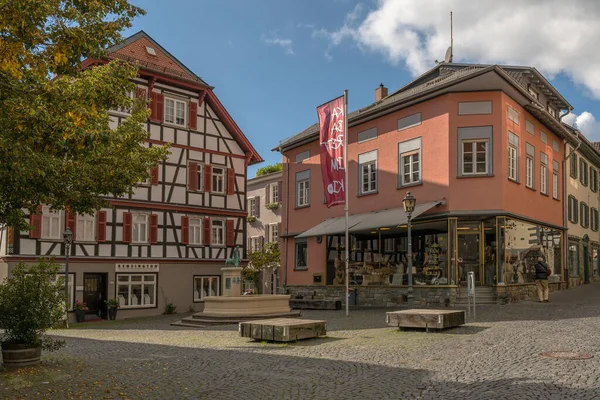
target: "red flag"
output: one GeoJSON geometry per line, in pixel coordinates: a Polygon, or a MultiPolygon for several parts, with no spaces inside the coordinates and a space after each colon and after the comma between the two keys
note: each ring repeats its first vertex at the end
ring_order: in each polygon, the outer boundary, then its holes
{"type": "Polygon", "coordinates": [[[345,191],[346,187],[345,176],[345,170],[346,166],[345,153],[346,140],[345,135],[345,126],[346,122],[345,113],[344,97],[342,96],[316,108],[317,109],[320,126],[320,156],[323,185],[325,190],[327,208],[345,203],[345,191]]]}

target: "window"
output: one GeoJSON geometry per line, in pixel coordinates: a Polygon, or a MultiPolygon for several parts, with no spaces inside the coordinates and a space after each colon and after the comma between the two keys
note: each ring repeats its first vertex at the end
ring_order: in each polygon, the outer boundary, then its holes
{"type": "Polygon", "coordinates": [[[540,157],[541,161],[540,172],[540,192],[543,194],[548,194],[548,157],[545,153],[541,152],[541,156],[540,157]]]}
{"type": "Polygon", "coordinates": [[[591,221],[590,219],[591,229],[595,232],[597,232],[599,229],[599,214],[598,209],[594,208],[591,208],[591,221]]]}
{"type": "MultiPolygon", "coordinates": [[[[121,113],[130,114],[132,110],[131,107],[121,106],[120,106],[115,110],[121,113]]],[[[128,91],[127,93],[127,97],[131,99],[134,99],[135,97],[135,92],[133,91],[128,91]]]]}
{"type": "MultiPolygon", "coordinates": [[[[190,169],[190,165],[194,164],[193,168],[196,170],[195,177],[195,181],[196,179],[195,185],[188,183],[188,190],[204,191],[204,170],[205,172],[204,164],[194,161],[188,161],[188,172],[190,169]]],[[[189,175],[188,179],[193,179],[193,170],[189,175]]]]}
{"type": "Polygon", "coordinates": [[[377,150],[375,150],[367,153],[359,154],[358,158],[359,168],[359,180],[360,178],[359,191],[360,195],[378,192],[377,191],[377,150]]]}
{"type": "Polygon", "coordinates": [[[296,207],[306,207],[310,205],[310,170],[305,170],[296,174],[296,207]]]}
{"type": "Polygon", "coordinates": [[[552,194],[553,198],[558,200],[559,198],[559,165],[558,161],[554,160],[553,163],[552,187],[552,194]]]}
{"type": "Polygon", "coordinates": [[[61,232],[61,212],[57,210],[52,210],[47,206],[43,206],[42,223],[42,230],[41,239],[62,239],[61,232]]]}
{"type": "Polygon", "coordinates": [[[526,143],[526,187],[533,189],[535,188],[534,175],[535,177],[535,167],[534,169],[535,161],[535,147],[529,143],[526,143]]]}
{"type": "Polygon", "coordinates": [[[199,245],[203,244],[202,241],[202,228],[203,218],[189,218],[189,245],[199,245]]]}
{"type": "Polygon", "coordinates": [[[301,163],[304,161],[308,160],[310,157],[310,151],[308,150],[306,150],[296,155],[296,163],[301,163]]]}
{"type": "Polygon", "coordinates": [[[590,188],[594,193],[598,192],[598,171],[594,167],[590,166],[590,188]]]}
{"type": "Polygon", "coordinates": [[[262,247],[261,242],[262,237],[253,237],[251,238],[250,239],[250,251],[260,251],[262,247]]]}
{"type": "Polygon", "coordinates": [[[587,228],[589,227],[589,207],[586,203],[582,202],[580,204],[580,223],[582,227],[587,228]]]}
{"type": "Polygon", "coordinates": [[[570,222],[574,223],[578,223],[578,215],[579,207],[578,202],[573,196],[569,196],[568,199],[568,218],[570,222]]]}
{"type": "Polygon", "coordinates": [[[481,101],[477,102],[458,102],[458,115],[473,115],[492,114],[492,101],[481,101]]]}
{"type": "Polygon", "coordinates": [[[85,214],[78,214],[76,224],[76,241],[95,241],[95,218],[93,215],[85,214]]]}
{"type": "Polygon", "coordinates": [[[544,144],[548,144],[548,137],[546,133],[542,132],[540,132],[540,139],[544,144]]]}
{"type": "Polygon", "coordinates": [[[212,170],[212,191],[218,193],[224,193],[224,187],[225,169],[220,167],[213,167],[212,170]]]}
{"type": "Polygon", "coordinates": [[[279,184],[277,183],[274,183],[270,184],[269,193],[270,191],[270,203],[277,203],[280,201],[279,196],[279,184]]]}
{"type": "Polygon", "coordinates": [[[400,142],[398,146],[399,147],[398,186],[400,187],[413,185],[421,183],[421,168],[422,160],[421,143],[421,138],[417,138],[403,142],[400,142]]]}
{"type": "Polygon", "coordinates": [[[527,120],[526,121],[526,131],[531,134],[534,135],[535,132],[534,125],[533,123],[527,120]]]}
{"type": "Polygon", "coordinates": [[[579,246],[577,242],[570,241],[568,249],[568,259],[569,277],[579,277],[579,246]]]}
{"type": "Polygon", "coordinates": [[[202,301],[208,296],[220,296],[220,276],[194,276],[194,302],[202,301]]]}
{"type": "Polygon", "coordinates": [[[557,141],[553,139],[552,141],[552,145],[553,151],[558,152],[560,151],[558,150],[560,150],[558,141],[557,141]]]}
{"type": "Polygon", "coordinates": [[[518,112],[514,109],[512,107],[508,106],[508,119],[512,121],[518,125],[519,123],[519,116],[518,112]]]}
{"type": "Polygon", "coordinates": [[[306,239],[296,239],[295,246],[295,270],[304,270],[308,269],[307,264],[307,243],[306,239]]]}
{"type": "Polygon", "coordinates": [[[399,131],[407,129],[421,124],[421,113],[416,113],[400,119],[398,119],[397,124],[397,130],[399,131]]]}
{"type": "Polygon", "coordinates": [[[357,138],[357,142],[360,143],[377,138],[377,129],[378,128],[374,127],[367,130],[358,133],[357,138]]]}
{"type": "Polygon", "coordinates": [[[462,153],[463,157],[462,162],[462,174],[465,175],[488,174],[488,165],[487,161],[488,155],[488,140],[470,140],[468,141],[463,141],[462,146],[462,153]]]}
{"type": "Polygon", "coordinates": [[[151,47],[147,46],[145,46],[146,50],[148,54],[153,56],[157,56],[155,49],[151,47]]]}
{"type": "Polygon", "coordinates": [[[187,106],[186,102],[169,98],[164,98],[165,103],[164,118],[165,122],[172,123],[176,125],[182,126],[186,126],[186,110],[187,106]]]}
{"type": "Polygon", "coordinates": [[[513,133],[509,131],[508,136],[509,136],[508,157],[508,175],[509,179],[513,180],[518,182],[519,178],[519,173],[518,169],[519,161],[519,137],[513,133]]]}
{"type": "Polygon", "coordinates": [[[248,199],[248,201],[249,206],[248,207],[249,216],[257,217],[258,216],[257,209],[257,202],[256,197],[255,197],[248,199]]]}
{"type": "Polygon", "coordinates": [[[548,107],[548,112],[551,116],[556,118],[557,114],[557,113],[556,109],[552,107],[549,104],[548,107]]]}
{"type": "Polygon", "coordinates": [[[117,274],[117,291],[119,303],[121,308],[133,308],[156,307],[156,274],[117,274]]]}
{"type": "Polygon", "coordinates": [[[224,229],[225,231],[225,224],[223,220],[211,220],[211,225],[212,229],[211,234],[211,241],[213,245],[225,245],[224,239],[225,235],[224,229]]]}
{"type": "Polygon", "coordinates": [[[269,242],[277,243],[279,238],[279,223],[269,224],[269,229],[268,231],[269,237],[267,238],[269,242]]]}
{"type": "Polygon", "coordinates": [[[134,214],[132,217],[132,243],[147,243],[148,239],[148,214],[134,214]]]}
{"type": "Polygon", "coordinates": [[[576,179],[578,174],[578,170],[577,157],[576,153],[571,148],[570,163],[570,176],[576,179]]]}
{"type": "Polygon", "coordinates": [[[582,185],[587,186],[588,184],[588,165],[586,161],[582,158],[580,158],[580,173],[579,171],[580,177],[580,181],[582,185]]]}

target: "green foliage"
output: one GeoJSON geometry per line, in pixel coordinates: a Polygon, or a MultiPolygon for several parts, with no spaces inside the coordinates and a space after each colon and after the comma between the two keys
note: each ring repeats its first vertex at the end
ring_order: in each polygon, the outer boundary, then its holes
{"type": "Polygon", "coordinates": [[[272,264],[279,264],[280,260],[280,250],[278,242],[270,242],[266,243],[263,249],[256,251],[252,251],[248,253],[249,265],[247,268],[250,268],[256,270],[260,270],[263,268],[272,264]]]}
{"type": "Polygon", "coordinates": [[[130,99],[127,93],[136,87],[131,80],[138,74],[135,66],[116,61],[81,71],[81,60],[88,58],[101,58],[108,47],[122,40],[120,31],[131,26],[132,19],[144,11],[123,0],[83,1],[57,0],[12,0],[0,2],[0,161],[0,224],[9,224],[21,229],[28,229],[22,209],[34,210],[38,204],[46,204],[56,209],[68,208],[78,213],[89,213],[108,204],[98,196],[121,196],[132,191],[133,186],[147,178],[149,169],[168,154],[168,148],[142,146],[149,133],[143,128],[149,113],[143,101],[130,99]],[[112,131],[109,127],[108,110],[119,107],[133,108],[131,115],[112,131]]]}
{"type": "Polygon", "coordinates": [[[282,171],[283,169],[282,163],[277,163],[275,164],[266,166],[258,169],[256,173],[257,177],[277,172],[282,171]]]}
{"type": "Polygon", "coordinates": [[[42,260],[35,264],[28,267],[22,262],[13,269],[12,274],[4,283],[0,284],[0,328],[4,330],[4,340],[10,343],[18,343],[33,347],[41,346],[46,350],[55,350],[62,346],[62,342],[56,341],[44,335],[47,330],[57,325],[65,315],[64,279],[55,279],[60,267],[52,260],[42,260]]]}
{"type": "Polygon", "coordinates": [[[246,219],[248,223],[252,223],[256,221],[258,219],[254,216],[249,215],[249,216],[246,217],[246,219]]]}
{"type": "Polygon", "coordinates": [[[175,314],[177,306],[172,303],[167,303],[165,306],[164,314],[175,314]]]}
{"type": "Polygon", "coordinates": [[[120,306],[118,299],[114,298],[109,299],[105,300],[105,305],[106,303],[107,308],[119,308],[120,306]]]}
{"type": "Polygon", "coordinates": [[[277,202],[273,203],[269,203],[265,204],[265,207],[270,210],[275,210],[279,208],[280,204],[277,202]]]}

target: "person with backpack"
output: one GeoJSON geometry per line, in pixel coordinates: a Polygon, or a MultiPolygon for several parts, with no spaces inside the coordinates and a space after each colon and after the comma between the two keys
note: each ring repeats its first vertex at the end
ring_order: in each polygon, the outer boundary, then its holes
{"type": "Polygon", "coordinates": [[[535,278],[537,290],[538,292],[539,302],[549,302],[548,298],[549,294],[548,277],[551,273],[551,271],[547,264],[544,262],[544,258],[540,256],[537,260],[537,262],[535,265],[535,278]]]}

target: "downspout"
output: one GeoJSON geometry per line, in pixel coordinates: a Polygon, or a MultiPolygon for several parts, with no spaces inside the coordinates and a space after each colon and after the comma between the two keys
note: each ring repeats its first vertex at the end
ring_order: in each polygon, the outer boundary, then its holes
{"type": "Polygon", "coordinates": [[[284,289],[287,285],[288,277],[288,249],[289,217],[289,157],[283,154],[281,145],[280,143],[279,150],[280,154],[285,158],[286,179],[285,186],[286,186],[285,207],[284,213],[285,217],[285,225],[284,248],[284,266],[283,264],[284,272],[284,289]]]}

